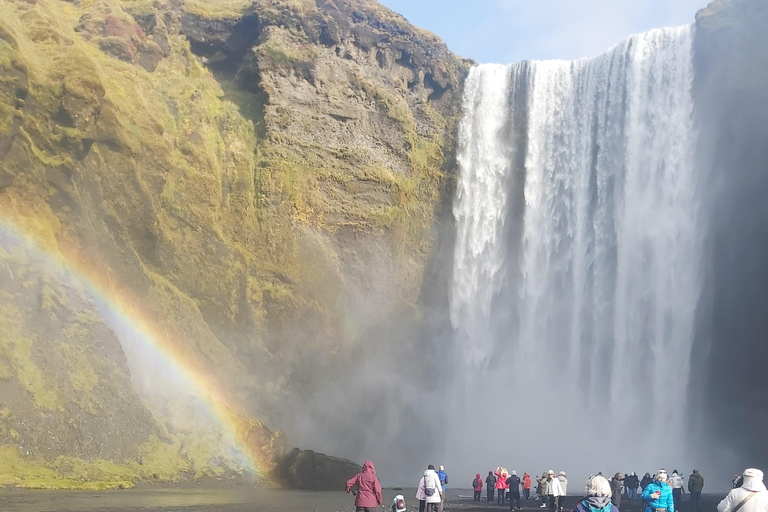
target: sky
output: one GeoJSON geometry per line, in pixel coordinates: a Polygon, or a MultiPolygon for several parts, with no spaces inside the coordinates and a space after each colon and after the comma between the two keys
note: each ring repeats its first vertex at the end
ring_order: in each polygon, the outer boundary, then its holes
{"type": "Polygon", "coordinates": [[[698,10],[705,7],[709,0],[379,0],[380,3],[405,16],[410,22],[434,33],[443,39],[454,53],[481,63],[508,63],[532,59],[574,59],[593,56],[602,52],[632,34],[662,27],[692,23],[698,10]]]}

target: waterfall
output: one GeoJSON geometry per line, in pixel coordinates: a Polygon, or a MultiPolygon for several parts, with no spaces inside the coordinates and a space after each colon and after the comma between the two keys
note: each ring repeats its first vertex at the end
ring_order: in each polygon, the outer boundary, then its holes
{"type": "Polygon", "coordinates": [[[694,169],[691,84],[693,27],[688,26],[656,30],[633,36],[598,57],[573,61],[531,61],[508,66],[482,65],[472,69],[465,86],[464,114],[459,133],[459,176],[454,207],[457,229],[451,297],[451,318],[456,336],[455,373],[466,398],[468,428],[482,429],[485,421],[502,421],[512,436],[554,437],[528,453],[523,441],[508,448],[520,460],[547,465],[572,464],[576,470],[641,471],[658,469],[650,464],[680,464],[685,456],[685,414],[695,309],[700,291],[701,240],[694,169]],[[585,456],[594,464],[624,464],[612,468],[585,465],[585,456]],[[607,445],[608,451],[592,454],[588,449],[607,445]]]}

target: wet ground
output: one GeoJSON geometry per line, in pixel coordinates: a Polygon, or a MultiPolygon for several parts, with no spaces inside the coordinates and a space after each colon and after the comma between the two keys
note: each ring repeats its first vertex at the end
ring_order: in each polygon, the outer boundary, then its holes
{"type": "MultiPolygon", "coordinates": [[[[113,491],[47,491],[0,489],[0,511],[7,512],[203,512],[354,512],[353,498],[342,492],[277,491],[261,489],[140,489],[113,491]]],[[[448,491],[445,511],[456,510],[464,512],[492,512],[509,510],[509,504],[501,506],[484,502],[475,505],[471,498],[472,492],[462,490],[448,491]]],[[[391,502],[396,494],[404,494],[410,510],[418,511],[418,502],[413,498],[415,489],[394,490],[386,488],[384,495],[386,507],[379,510],[391,510],[391,502]]],[[[702,500],[702,512],[715,512],[717,503],[722,499],[722,495],[703,495],[702,500]]],[[[620,512],[641,512],[641,502],[624,500],[620,512]]],[[[546,512],[545,508],[539,508],[540,502],[532,501],[523,504],[523,509],[529,512],[546,512]]],[[[566,497],[566,509],[572,508],[580,497],[566,497]]],[[[680,512],[691,512],[690,505],[685,495],[680,512]]]]}
{"type": "MultiPolygon", "coordinates": [[[[487,503],[483,494],[483,499],[480,504],[473,503],[470,492],[465,493],[460,493],[461,498],[453,500],[446,505],[446,510],[460,510],[463,512],[482,512],[505,511],[509,510],[509,502],[502,506],[487,503]]],[[[717,505],[724,496],[724,495],[715,494],[711,495],[706,494],[701,497],[701,512],[716,512],[717,505]]],[[[620,512],[642,512],[642,502],[639,500],[628,500],[624,498],[621,503],[620,508],[620,512]]],[[[548,508],[540,508],[541,502],[532,500],[531,501],[522,503],[523,510],[530,512],[548,512],[548,508]]],[[[566,511],[571,510],[582,497],[577,496],[566,496],[564,507],[566,511]]],[[[689,495],[684,495],[679,512],[692,512],[689,500],[689,495]]],[[[414,504],[418,505],[418,501],[414,504]]]]}

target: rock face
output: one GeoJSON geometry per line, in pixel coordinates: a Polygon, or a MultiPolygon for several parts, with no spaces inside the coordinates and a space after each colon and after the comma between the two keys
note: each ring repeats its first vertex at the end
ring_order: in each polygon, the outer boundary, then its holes
{"type": "Polygon", "coordinates": [[[768,202],[764,199],[768,184],[768,150],[765,143],[768,137],[768,47],[768,3],[758,0],[714,1],[696,17],[694,111],[700,133],[697,165],[709,194],[703,212],[709,224],[703,275],[707,276],[699,309],[699,324],[692,368],[696,383],[691,409],[700,413],[693,431],[709,430],[709,437],[700,441],[712,447],[712,467],[739,467],[748,465],[756,457],[768,457],[768,448],[764,441],[768,395],[764,381],[758,378],[768,363],[768,347],[765,343],[768,302],[765,291],[768,286],[768,261],[763,256],[768,250],[768,202]],[[717,449],[724,444],[732,449],[724,453],[717,449]]]}
{"type": "MultiPolygon", "coordinates": [[[[257,0],[253,2],[109,0],[64,2],[59,0],[11,0],[0,4],[0,219],[36,246],[43,263],[61,260],[84,270],[111,302],[130,305],[132,318],[162,333],[164,348],[183,357],[228,391],[232,408],[291,431],[315,394],[332,389],[338,375],[349,375],[366,353],[376,350],[380,361],[392,361],[405,339],[392,337],[391,325],[418,321],[423,278],[437,241],[436,216],[450,196],[453,148],[461,86],[468,64],[452,55],[439,40],[370,0],[257,0]]],[[[63,482],[162,480],[222,474],[216,467],[238,467],[226,454],[197,448],[206,445],[166,406],[174,398],[144,365],[131,364],[116,340],[123,334],[103,324],[90,295],[66,292],[73,284],[17,258],[8,264],[11,276],[25,274],[28,287],[10,283],[2,324],[21,341],[5,345],[0,356],[0,439],[15,462],[0,470],[0,483],[17,483],[21,468],[49,471],[37,480],[63,482]],[[33,304],[47,288],[63,299],[52,311],[33,304]],[[31,380],[26,371],[36,366],[46,378],[31,380]],[[106,463],[120,463],[121,471],[104,471],[106,463]]],[[[273,439],[258,435],[256,444],[273,439]]]]}
{"type": "Polygon", "coordinates": [[[338,491],[344,489],[346,481],[362,470],[361,466],[351,461],[334,457],[308,450],[302,450],[295,448],[283,458],[277,462],[274,472],[275,479],[287,488],[304,490],[327,491],[338,491]]]}

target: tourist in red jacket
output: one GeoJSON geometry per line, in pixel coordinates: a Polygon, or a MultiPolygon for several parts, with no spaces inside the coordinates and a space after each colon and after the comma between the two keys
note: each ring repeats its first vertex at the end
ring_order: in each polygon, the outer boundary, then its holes
{"type": "Polygon", "coordinates": [[[365,461],[362,471],[346,482],[346,492],[350,493],[356,485],[357,491],[355,503],[356,512],[372,512],[383,502],[381,485],[376,475],[374,466],[371,461],[365,461]]]}

